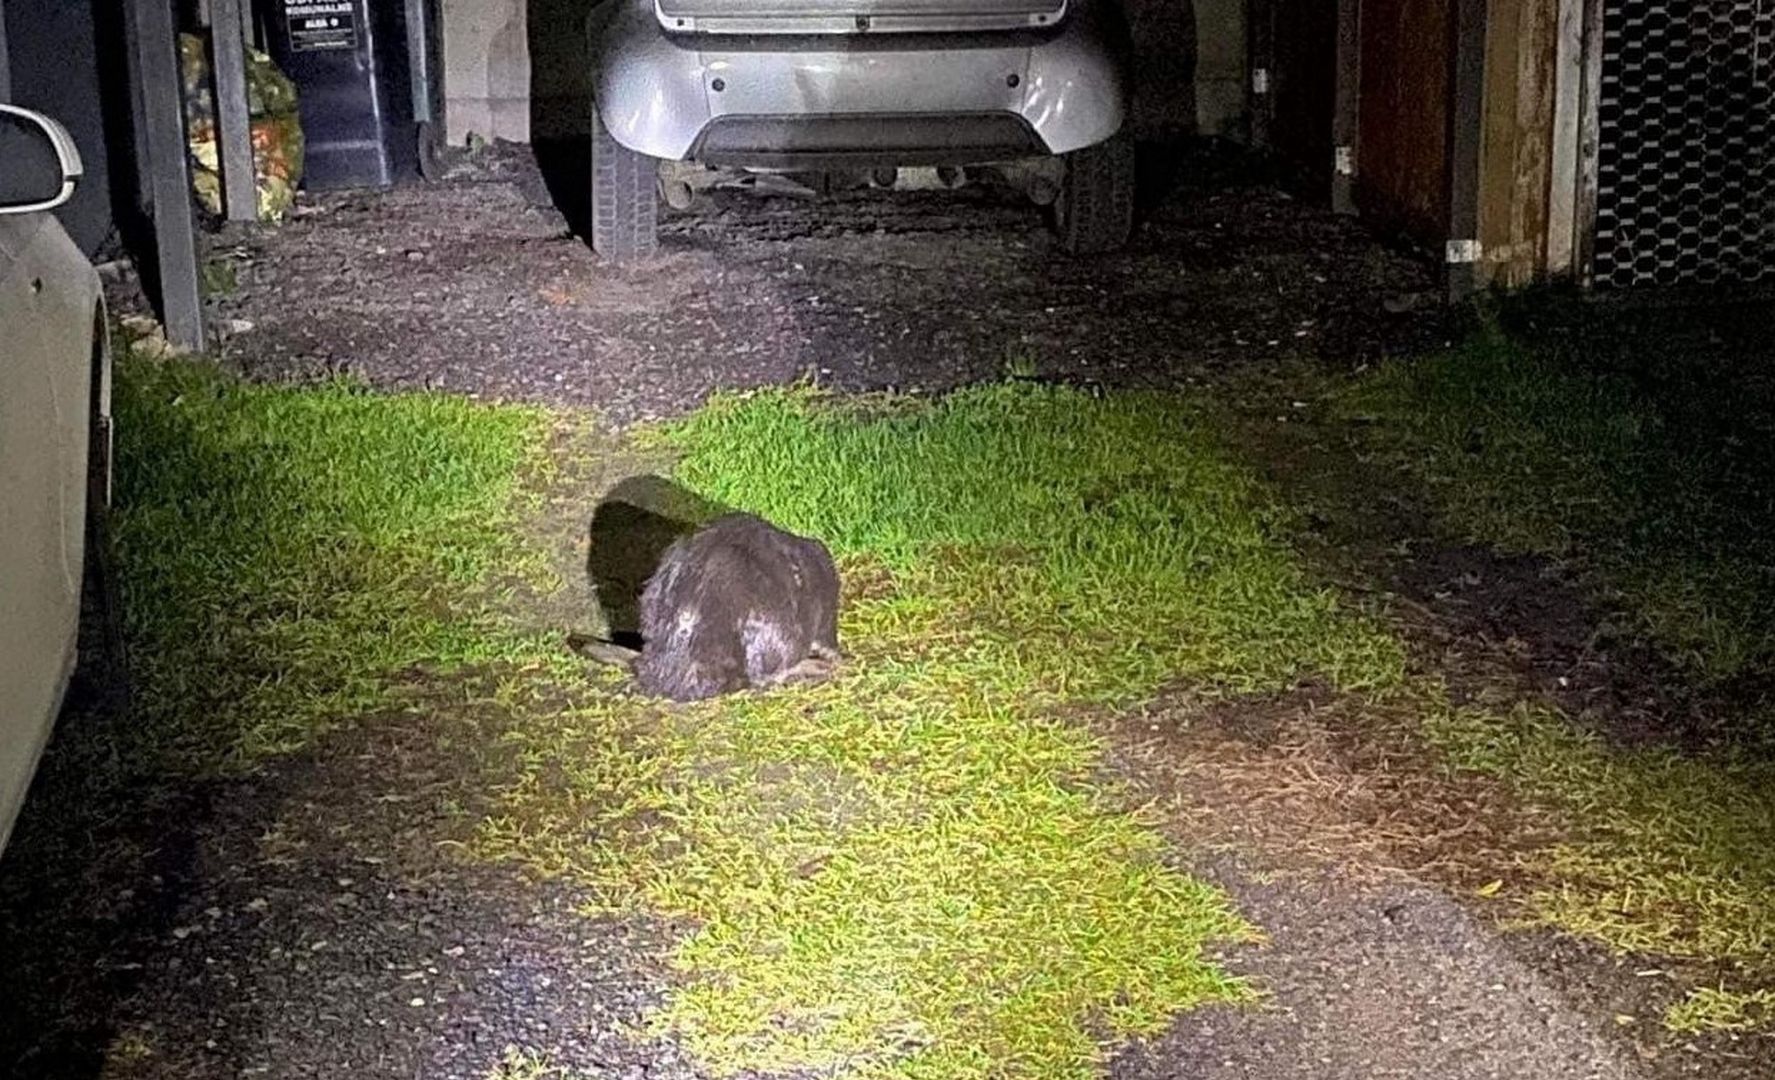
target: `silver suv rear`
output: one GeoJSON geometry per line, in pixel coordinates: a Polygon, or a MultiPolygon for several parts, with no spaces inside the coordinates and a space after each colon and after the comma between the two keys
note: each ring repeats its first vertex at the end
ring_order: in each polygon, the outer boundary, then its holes
{"type": "Polygon", "coordinates": [[[899,167],[990,167],[1051,208],[1062,248],[1077,255],[1114,249],[1127,241],[1133,218],[1134,153],[1127,131],[1129,38],[1117,0],[601,0],[589,18],[595,69],[592,127],[592,244],[605,257],[624,260],[653,252],[661,195],[682,206],[699,176],[713,169],[801,173],[870,172],[886,180],[899,167]]]}

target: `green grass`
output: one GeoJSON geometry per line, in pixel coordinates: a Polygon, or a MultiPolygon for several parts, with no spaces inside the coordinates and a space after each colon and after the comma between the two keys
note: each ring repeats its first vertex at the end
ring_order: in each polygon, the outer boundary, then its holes
{"type": "MultiPolygon", "coordinates": [[[[496,751],[473,756],[491,805],[475,849],[582,885],[592,909],[684,917],[689,928],[670,958],[681,980],[653,1023],[715,1072],[804,1068],[909,1080],[1088,1077],[1120,1040],[1161,1031],[1179,1010],[1254,996],[1215,962],[1216,949],[1256,936],[1221,894],[1172,865],[1155,824],[1107,774],[1103,749],[1072,708],[1126,707],[1177,681],[1204,695],[1271,691],[1313,674],[1354,692],[1405,684],[1401,643],[1309,579],[1288,551],[1296,523],[1218,441],[1211,415],[1174,396],[1086,394],[1025,384],[983,387],[936,400],[826,398],[798,390],[725,398],[653,435],[683,456],[676,477],[705,497],[755,511],[829,543],[846,569],[845,670],[830,684],[669,709],[621,693],[615,672],[566,670],[485,603],[494,581],[542,572],[519,526],[540,483],[546,414],[427,395],[374,396],[346,383],[303,389],[244,386],[195,363],[130,361],[119,371],[119,544],[143,714],[120,755],[195,770],[238,768],[311,743],[334,725],[381,708],[403,668],[495,661],[493,702],[513,717],[496,751]]],[[[1381,418],[1379,444],[1429,487],[1450,529],[1503,546],[1591,561],[1601,587],[1640,607],[1642,625],[1718,678],[1755,670],[1768,645],[1731,593],[1759,582],[1718,541],[1753,531],[1697,493],[1717,487],[1686,442],[1677,454],[1632,389],[1494,342],[1373,377],[1350,406],[1381,418]]],[[[1775,780],[1755,759],[1614,751],[1539,706],[1503,712],[1428,709],[1429,732],[1455,765],[1498,775],[1574,824],[1569,841],[1537,856],[1534,917],[1624,948],[1727,963],[1743,976],[1741,989],[1695,992],[1666,1018],[1678,1030],[1747,1028],[1766,1021],[1775,780]]],[[[546,1075],[548,1062],[516,1056],[501,1068],[546,1075]]]]}
{"type": "Polygon", "coordinates": [[[1500,776],[1532,799],[1555,808],[1573,825],[1571,838],[1534,857],[1537,883],[1527,901],[1536,920],[1605,942],[1618,950],[1737,965],[1762,978],[1775,978],[1769,959],[1775,948],[1775,765],[1765,759],[1719,756],[1696,758],[1663,749],[1623,750],[1609,747],[1549,708],[1523,704],[1503,715],[1478,708],[1441,711],[1430,718],[1427,731],[1455,766],[1500,776]]]}
{"type": "MultiPolygon", "coordinates": [[[[403,668],[515,660],[474,667],[498,685],[477,700],[512,717],[501,742],[464,760],[492,790],[478,851],[580,882],[595,908],[688,917],[693,928],[671,957],[683,978],[653,1030],[674,1035],[714,1071],[809,1067],[908,1078],[1088,1076],[1117,1041],[1162,1030],[1178,1010],[1254,994],[1214,963],[1213,949],[1254,936],[1221,894],[1172,865],[1158,831],[1104,771],[1103,748],[1066,706],[1131,702],[1181,678],[1204,693],[1273,689],[1311,672],[1351,687],[1392,685],[1401,677],[1398,646],[1303,577],[1278,538],[1290,525],[1177,399],[1105,399],[1026,386],[975,390],[935,403],[873,398],[859,408],[793,391],[724,400],[659,434],[684,455],[680,479],[709,497],[747,507],[830,541],[847,568],[846,671],[823,686],[667,710],[619,691],[615,672],[564,669],[485,602],[492,581],[538,570],[519,521],[548,478],[537,460],[548,416],[427,395],[377,396],[345,383],[302,389],[246,386],[197,363],[128,361],[119,372],[120,483],[116,529],[143,714],[124,756],[196,771],[243,767],[310,744],[336,724],[384,707],[403,668]]],[[[500,1067],[521,1076],[548,1063],[515,1057],[500,1067]]]]}
{"type": "Polygon", "coordinates": [[[1493,326],[1466,345],[1443,354],[1388,364],[1342,393],[1340,412],[1365,419],[1369,446],[1417,484],[1447,535],[1502,550],[1542,554],[1576,567],[1602,612],[1619,612],[1619,628],[1652,646],[1698,687],[1715,691],[1726,747],[1705,753],[1620,748],[1584,732],[1550,705],[1433,710],[1428,729],[1455,765],[1499,776],[1534,803],[1554,809],[1571,838],[1530,857],[1537,885],[1528,901],[1533,920],[1598,940],[1618,950],[1726,964],[1753,990],[1699,994],[1674,1008],[1666,1021],[1681,1032],[1770,1023],[1768,1009],[1738,1008],[1775,981],[1775,780],[1768,700],[1755,689],[1775,673],[1775,474],[1767,460],[1768,397],[1759,397],[1730,364],[1701,363],[1666,329],[1629,341],[1594,326],[1574,335],[1537,334],[1533,342],[1493,326]]]}
{"type": "MultiPolygon", "coordinates": [[[[1340,403],[1342,412],[1375,420],[1374,445],[1426,488],[1444,527],[1454,535],[1512,552],[1571,559],[1587,571],[1598,598],[1627,614],[1626,630],[1645,638],[1703,683],[1758,677],[1775,668],[1775,621],[1766,616],[1775,599],[1775,529],[1769,529],[1775,497],[1775,476],[1765,452],[1768,420],[1737,399],[1745,387],[1731,371],[1705,368],[1684,379],[1639,377],[1625,361],[1600,368],[1587,355],[1608,347],[1598,331],[1566,344],[1533,344],[1495,328],[1444,354],[1391,362],[1356,384],[1340,403]]],[[[1657,345],[1629,352],[1644,367],[1657,369],[1657,345]]],[[[1687,360],[1672,351],[1667,367],[1688,371],[1687,360]]]]}
{"type": "Polygon", "coordinates": [[[376,396],[344,382],[308,389],[250,387],[198,361],[122,361],[115,390],[118,468],[114,530],[140,722],[130,726],[138,745],[119,748],[120,757],[138,763],[203,770],[237,768],[306,744],[333,722],[377,707],[388,678],[405,665],[480,660],[512,650],[515,642],[460,599],[494,569],[522,563],[513,530],[517,476],[540,446],[541,414],[519,409],[492,409],[439,395],[376,396]]]}
{"type": "Polygon", "coordinates": [[[1240,692],[1275,687],[1305,671],[1323,673],[1350,689],[1388,685],[1401,677],[1401,652],[1378,628],[1353,619],[1331,590],[1312,586],[1285,546],[1293,521],[1218,444],[1208,422],[1177,397],[1129,394],[1098,399],[1070,390],[1012,384],[965,391],[930,405],[905,404],[872,417],[789,393],[717,401],[671,433],[690,453],[677,476],[712,499],[758,510],[786,527],[821,537],[839,554],[875,561],[904,580],[957,631],[975,626],[1014,643],[1019,679],[1077,697],[1126,697],[1180,675],[1240,692]]]}
{"type": "Polygon", "coordinates": [[[1161,1031],[1178,1010],[1251,994],[1212,963],[1211,947],[1252,936],[1221,894],[1170,866],[1158,835],[1103,772],[1102,746],[1061,710],[1075,701],[1131,702],[1178,678],[1211,692],[1272,689],[1312,672],[1351,686],[1389,685],[1401,676],[1396,644],[1305,580],[1275,536],[1287,523],[1244,472],[1226,462],[1194,413],[1174,397],[1107,398],[1027,386],[993,386],[928,403],[887,399],[848,404],[791,391],[720,400],[663,434],[685,454],[676,476],[706,497],[752,510],[830,543],[846,568],[850,592],[841,632],[852,663],[828,685],[663,711],[603,696],[512,733],[519,766],[502,787],[503,810],[482,831],[481,852],[581,881],[607,906],[685,915],[698,927],[674,957],[685,982],[655,1022],[717,1071],[811,1069],[907,1078],[1088,1077],[1115,1041],[1161,1031]]]}
{"type": "Polygon", "coordinates": [[[1775,990],[1759,990],[1746,993],[1708,987],[1695,990],[1668,1011],[1665,1018],[1665,1025],[1677,1033],[1690,1034],[1713,1031],[1746,1032],[1775,1028],[1775,990]]]}
{"type": "Polygon", "coordinates": [[[567,1070],[554,1065],[548,1056],[521,1049],[508,1045],[499,1063],[487,1075],[486,1080],[572,1080],[567,1070]]]}

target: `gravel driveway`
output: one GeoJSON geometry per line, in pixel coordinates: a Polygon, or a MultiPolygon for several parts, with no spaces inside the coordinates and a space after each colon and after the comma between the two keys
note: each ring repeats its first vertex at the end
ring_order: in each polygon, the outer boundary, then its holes
{"type": "Polygon", "coordinates": [[[1173,387],[1255,360],[1307,355],[1345,363],[1435,339],[1431,278],[1424,263],[1381,248],[1354,223],[1229,176],[1225,158],[1207,150],[1174,151],[1150,168],[1153,206],[1126,254],[1077,262],[1060,256],[1036,208],[1008,192],[973,184],[954,192],[850,192],[819,199],[723,190],[697,209],[664,219],[662,258],[639,269],[611,268],[593,256],[550,202],[549,187],[519,151],[498,147],[445,186],[313,199],[288,227],[217,249],[232,264],[239,289],[217,305],[223,318],[248,329],[227,343],[227,357],[256,378],[303,377],[348,370],[379,385],[435,387],[486,396],[594,406],[616,424],[691,408],[712,390],[811,378],[840,389],[938,390],[1003,375],[1008,368],[1112,386],[1173,387]]]}
{"type": "MultiPolygon", "coordinates": [[[[668,219],[659,262],[632,270],[605,267],[574,237],[524,156],[498,147],[442,186],[309,199],[287,228],[224,237],[212,254],[230,265],[238,288],[215,301],[229,363],[258,379],[305,379],[347,370],[374,383],[593,407],[615,425],[687,409],[713,390],[813,377],[836,388],[936,390],[1017,370],[1110,386],[1183,387],[1251,362],[1304,357],[1345,366],[1440,339],[1429,269],[1338,218],[1243,180],[1210,151],[1183,152],[1127,254],[1082,263],[1059,258],[1035,210],[998,191],[843,194],[822,200],[724,191],[698,210],[668,219]]],[[[470,823],[458,795],[467,778],[454,750],[473,730],[403,711],[248,779],[181,791],[87,792],[80,757],[114,720],[76,699],[0,874],[0,1073],[10,1077],[235,1077],[488,1078],[512,1045],[542,1055],[577,1078],[697,1076],[673,1048],[622,1036],[660,992],[662,926],[590,922],[572,914],[571,894],[453,859],[450,844],[470,823]]],[[[1640,1074],[1621,1044],[1471,914],[1428,887],[1271,877],[1256,851],[1203,864],[1273,936],[1269,946],[1234,959],[1275,991],[1269,1011],[1188,1015],[1168,1037],[1118,1057],[1117,1077],[1622,1078],[1640,1074]]]]}

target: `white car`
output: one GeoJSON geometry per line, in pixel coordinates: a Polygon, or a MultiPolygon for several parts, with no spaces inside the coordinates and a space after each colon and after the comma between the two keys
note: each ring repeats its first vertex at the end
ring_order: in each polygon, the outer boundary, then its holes
{"type": "Polygon", "coordinates": [[[109,502],[111,352],[100,278],[51,212],[70,197],[83,168],[74,142],[62,125],[40,114],[0,103],[0,849],[4,848],[67,689],[75,661],[89,520],[109,502]]]}
{"type": "Polygon", "coordinates": [[[659,198],[682,209],[710,171],[807,172],[866,169],[891,185],[901,167],[937,167],[961,176],[968,167],[999,174],[1051,209],[1062,250],[1080,255],[1119,249],[1129,237],[1134,217],[1135,147],[1124,121],[1130,107],[1132,42],[1120,0],[595,0],[588,17],[594,93],[592,115],[591,246],[608,259],[642,258],[655,250],[659,198]]]}

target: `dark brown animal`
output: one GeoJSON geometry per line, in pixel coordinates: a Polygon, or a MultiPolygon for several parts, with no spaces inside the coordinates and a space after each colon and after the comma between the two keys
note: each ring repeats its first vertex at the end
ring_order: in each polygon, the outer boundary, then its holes
{"type": "Polygon", "coordinates": [[[679,701],[698,700],[739,690],[830,676],[841,657],[836,636],[840,581],[830,552],[818,541],[788,533],[751,514],[733,512],[670,544],[642,592],[639,615],[642,647],[638,652],[605,642],[574,641],[575,647],[597,660],[630,665],[643,691],[679,701]]]}

